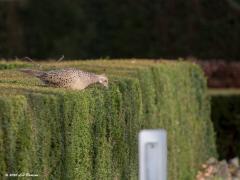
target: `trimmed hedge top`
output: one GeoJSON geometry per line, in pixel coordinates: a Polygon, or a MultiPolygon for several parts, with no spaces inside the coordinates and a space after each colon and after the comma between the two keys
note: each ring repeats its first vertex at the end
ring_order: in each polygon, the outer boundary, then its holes
{"type": "MultiPolygon", "coordinates": [[[[185,62],[153,61],[137,61],[133,59],[128,61],[119,60],[109,61],[104,60],[92,61],[75,61],[56,63],[41,63],[43,69],[49,69],[67,67],[74,67],[97,73],[106,73],[110,78],[110,86],[108,90],[96,85],[81,91],[75,91],[48,87],[44,87],[39,80],[19,72],[14,68],[0,71],[0,171],[2,178],[7,173],[28,173],[38,174],[41,178],[50,179],[137,179],[138,169],[137,135],[140,130],[146,128],[165,128],[168,133],[168,178],[180,180],[193,179],[200,164],[216,153],[213,128],[210,119],[209,103],[206,92],[206,82],[202,72],[197,65],[185,62]]],[[[22,62],[12,62],[12,67],[32,66],[22,62]]],[[[5,66],[3,62],[0,66],[5,66]]]]}

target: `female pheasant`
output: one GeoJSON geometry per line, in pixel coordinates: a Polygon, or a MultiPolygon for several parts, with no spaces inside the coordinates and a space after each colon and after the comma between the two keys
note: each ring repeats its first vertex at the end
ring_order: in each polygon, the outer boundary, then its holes
{"type": "Polygon", "coordinates": [[[45,71],[41,71],[29,69],[21,69],[20,71],[36,77],[38,78],[45,84],[52,87],[60,87],[77,90],[82,90],[89,86],[90,85],[95,83],[99,83],[103,85],[104,87],[108,87],[108,79],[104,74],[100,75],[99,75],[92,73],[86,72],[73,68],[69,68],[65,69],[57,70],[45,71]]]}

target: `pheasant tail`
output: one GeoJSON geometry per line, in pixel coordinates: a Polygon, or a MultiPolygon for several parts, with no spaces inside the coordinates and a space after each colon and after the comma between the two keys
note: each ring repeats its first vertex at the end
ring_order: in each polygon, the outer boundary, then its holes
{"type": "Polygon", "coordinates": [[[25,73],[36,77],[40,77],[45,74],[43,71],[34,70],[30,69],[20,69],[20,71],[25,73]]]}

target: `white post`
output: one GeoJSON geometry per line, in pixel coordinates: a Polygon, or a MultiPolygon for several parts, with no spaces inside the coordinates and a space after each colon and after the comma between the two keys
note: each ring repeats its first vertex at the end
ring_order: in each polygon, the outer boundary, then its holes
{"type": "Polygon", "coordinates": [[[167,180],[167,134],[165,130],[161,129],[156,129],[158,130],[142,130],[139,134],[139,174],[140,180],[167,180]]]}

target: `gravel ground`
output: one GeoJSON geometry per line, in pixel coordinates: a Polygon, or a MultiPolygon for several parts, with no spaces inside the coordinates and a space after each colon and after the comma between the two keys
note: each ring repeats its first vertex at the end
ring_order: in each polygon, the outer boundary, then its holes
{"type": "Polygon", "coordinates": [[[220,161],[212,157],[206,163],[202,164],[202,166],[196,177],[197,180],[240,180],[240,173],[239,158],[237,157],[230,160],[228,162],[225,160],[220,161]]]}

